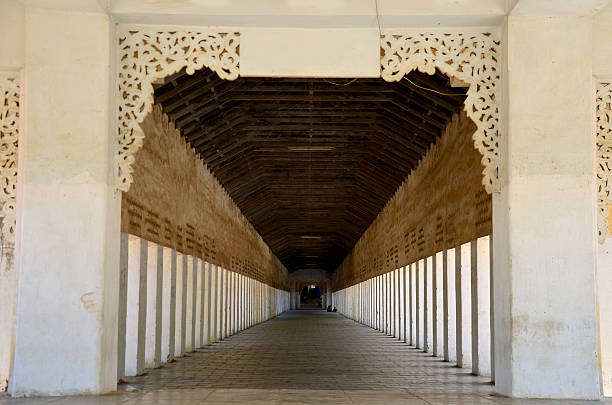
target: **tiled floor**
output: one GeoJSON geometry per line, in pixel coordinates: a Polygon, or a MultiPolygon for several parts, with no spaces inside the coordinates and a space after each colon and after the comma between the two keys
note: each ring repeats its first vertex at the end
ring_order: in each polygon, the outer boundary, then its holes
{"type": "Polygon", "coordinates": [[[336,314],[319,311],[298,311],[286,313],[277,318],[244,331],[214,345],[203,348],[159,369],[149,371],[146,375],[132,378],[117,393],[96,397],[42,398],[20,400],[0,396],[0,405],[11,404],[200,404],[399,404],[422,405],[452,404],[515,405],[529,402],[536,405],[593,403],[584,401],[536,401],[514,400],[492,395],[492,387],[486,379],[469,375],[469,370],[459,369],[386,336],[336,314]]]}

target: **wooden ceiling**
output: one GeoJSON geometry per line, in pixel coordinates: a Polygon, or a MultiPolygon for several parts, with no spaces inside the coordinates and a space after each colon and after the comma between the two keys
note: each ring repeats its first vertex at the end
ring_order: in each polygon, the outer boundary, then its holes
{"type": "Polygon", "coordinates": [[[466,89],[451,87],[448,78],[438,73],[432,76],[413,72],[400,82],[389,83],[381,79],[359,79],[241,78],[234,81],[221,80],[215,73],[206,69],[189,76],[181,71],[155,87],[155,98],[226,189],[231,197],[289,271],[307,268],[334,271],[439,135],[453,114],[462,107],[464,97],[443,95],[419,88],[420,86],[446,93],[462,94],[466,89]]]}

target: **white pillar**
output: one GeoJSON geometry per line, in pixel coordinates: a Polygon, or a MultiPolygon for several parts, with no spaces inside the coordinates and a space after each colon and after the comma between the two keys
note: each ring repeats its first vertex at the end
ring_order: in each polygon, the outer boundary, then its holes
{"type": "Polygon", "coordinates": [[[473,326],[472,321],[472,312],[471,305],[472,301],[471,286],[471,250],[470,243],[466,243],[461,246],[461,297],[462,343],[462,355],[463,367],[471,366],[472,358],[472,330],[473,326]]]}
{"type": "Polygon", "coordinates": [[[187,330],[188,332],[187,316],[191,310],[190,302],[188,302],[188,298],[190,298],[192,290],[191,289],[191,285],[189,284],[191,271],[189,267],[190,256],[186,254],[182,254],[182,292],[180,296],[182,300],[181,307],[181,316],[180,355],[183,356],[187,351],[187,330]]]}
{"type": "Polygon", "coordinates": [[[416,313],[415,325],[416,329],[415,336],[415,347],[421,349],[424,347],[423,340],[423,267],[424,265],[421,259],[416,262],[415,276],[416,276],[415,290],[416,292],[416,301],[415,299],[416,306],[415,315],[416,313]]]}
{"type": "Polygon", "coordinates": [[[507,141],[502,147],[503,177],[501,193],[493,196],[493,221],[495,288],[496,390],[505,395],[531,397],[598,399],[600,394],[597,315],[595,295],[595,211],[592,56],[592,22],[590,18],[569,16],[564,17],[530,16],[509,16],[502,43],[508,44],[504,60],[504,129],[507,141]]]}
{"type": "MultiPolygon", "coordinates": [[[[158,271],[157,258],[157,244],[148,241],[147,253],[148,251],[147,268],[147,279],[146,292],[147,296],[146,319],[145,352],[145,357],[144,368],[154,368],[159,365],[158,358],[156,358],[156,346],[157,338],[156,334],[157,328],[158,290],[157,275],[158,271]]],[[[161,295],[158,296],[161,300],[161,295]]]]}
{"type": "Polygon", "coordinates": [[[457,293],[458,291],[456,283],[458,270],[456,263],[460,263],[460,256],[457,261],[457,255],[461,256],[458,248],[459,247],[447,250],[447,269],[446,273],[447,289],[446,293],[448,305],[447,306],[447,322],[448,338],[447,342],[448,350],[448,359],[444,359],[450,362],[457,362],[457,352],[462,346],[457,344],[460,343],[461,335],[461,326],[458,331],[457,327],[458,323],[457,310],[457,304],[458,300],[457,293]]]}
{"type": "MultiPolygon", "coordinates": [[[[0,300],[0,393],[7,390],[7,384],[12,372],[12,368],[14,348],[14,327],[18,277],[15,259],[15,247],[14,243],[3,238],[0,254],[0,300]]],[[[25,42],[25,13],[23,4],[16,0],[5,0],[0,3],[0,38],[4,38],[2,49],[0,53],[0,81],[2,76],[8,75],[19,81],[24,64],[25,42]]],[[[23,131],[24,127],[18,130],[23,131]]],[[[18,171],[22,171],[19,166],[18,171]]]]}
{"type": "Polygon", "coordinates": [[[185,323],[182,320],[185,306],[183,299],[185,292],[183,280],[186,276],[183,266],[183,262],[185,258],[183,254],[175,251],[176,259],[176,268],[175,272],[176,276],[175,281],[175,316],[174,320],[175,322],[173,348],[174,346],[174,357],[180,357],[184,355],[184,346],[182,337],[185,323]]]}
{"type": "Polygon", "coordinates": [[[408,331],[410,314],[409,313],[409,307],[408,303],[410,298],[409,297],[408,281],[409,273],[409,265],[403,267],[402,274],[402,278],[403,312],[403,326],[402,324],[403,332],[403,343],[409,343],[408,331]]]}
{"type": "Polygon", "coordinates": [[[437,297],[438,299],[437,273],[438,275],[437,262],[437,254],[434,254],[431,258],[431,267],[430,271],[431,275],[431,310],[432,338],[431,351],[434,356],[437,356],[438,350],[438,337],[439,333],[438,326],[438,307],[437,309],[438,302],[437,297]]]}
{"type": "Polygon", "coordinates": [[[140,375],[144,372],[145,360],[146,319],[147,311],[147,272],[148,250],[148,241],[135,236],[130,235],[128,241],[128,273],[127,296],[126,331],[125,375],[132,376],[140,375]]]}
{"type": "Polygon", "coordinates": [[[119,291],[118,320],[117,368],[117,381],[121,380],[125,377],[126,347],[126,325],[127,319],[128,273],[129,235],[125,233],[121,233],[120,242],[120,268],[119,291]]]}
{"type": "Polygon", "coordinates": [[[199,271],[200,275],[199,282],[199,331],[199,347],[202,347],[208,344],[208,334],[207,325],[209,321],[207,317],[208,291],[207,293],[208,283],[208,263],[200,259],[199,262],[199,271]]]}
{"type": "Polygon", "coordinates": [[[197,342],[199,325],[198,324],[198,318],[200,314],[198,310],[200,306],[198,305],[200,300],[198,292],[199,291],[198,286],[199,279],[198,264],[198,258],[194,256],[191,256],[191,262],[189,263],[191,267],[192,280],[191,289],[191,323],[190,352],[193,352],[198,346],[197,342]]]}
{"type": "Polygon", "coordinates": [[[602,384],[603,392],[604,396],[612,396],[612,294],[609,293],[612,291],[612,238],[608,237],[604,244],[598,245],[597,268],[597,279],[598,301],[600,324],[599,322],[601,354],[602,384]]]}
{"type": "Polygon", "coordinates": [[[476,292],[476,313],[472,315],[477,317],[477,345],[478,369],[473,371],[480,375],[491,376],[491,330],[490,293],[491,289],[490,280],[490,236],[478,238],[476,242],[476,284],[475,288],[476,292]]]}
{"type": "Polygon", "coordinates": [[[161,339],[161,362],[166,363],[170,361],[173,355],[173,346],[170,345],[171,335],[173,335],[174,327],[173,323],[170,318],[174,319],[174,307],[172,303],[174,301],[173,288],[174,254],[172,248],[162,247],[163,276],[162,289],[162,302],[161,339]]]}
{"type": "Polygon", "coordinates": [[[445,251],[442,251],[435,254],[436,261],[435,276],[436,283],[435,294],[436,309],[435,313],[436,321],[436,339],[435,344],[436,348],[434,355],[441,357],[444,357],[446,352],[445,321],[445,280],[444,282],[445,267],[444,263],[446,259],[445,251]]]}
{"type": "Polygon", "coordinates": [[[18,271],[18,299],[15,319],[14,364],[9,390],[12,395],[62,395],[84,393],[102,393],[115,390],[117,378],[117,337],[119,289],[120,206],[121,196],[115,189],[115,130],[110,125],[115,122],[116,114],[112,103],[115,87],[111,82],[112,29],[115,25],[95,1],[85,0],[69,10],[59,11],[28,6],[25,12],[25,60],[22,127],[20,133],[17,221],[18,225],[15,258],[18,271]],[[80,12],[81,6],[89,11],[80,12]]]}

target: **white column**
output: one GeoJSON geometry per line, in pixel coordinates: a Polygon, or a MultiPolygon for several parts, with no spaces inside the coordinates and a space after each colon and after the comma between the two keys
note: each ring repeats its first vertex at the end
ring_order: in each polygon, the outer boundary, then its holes
{"type": "Polygon", "coordinates": [[[431,351],[435,357],[438,352],[438,337],[439,333],[438,326],[438,316],[437,299],[438,295],[437,276],[438,272],[437,267],[437,256],[435,253],[431,258],[431,267],[430,271],[431,275],[430,279],[431,281],[431,313],[432,335],[431,351]]]}
{"type": "Polygon", "coordinates": [[[473,316],[477,317],[477,345],[478,369],[473,371],[480,375],[491,376],[491,330],[490,293],[491,289],[490,280],[490,237],[486,237],[478,238],[476,242],[476,286],[472,289],[476,291],[476,304],[477,310],[473,316]]]}
{"type": "Polygon", "coordinates": [[[134,376],[144,373],[145,353],[146,319],[147,311],[147,275],[148,241],[131,235],[129,236],[128,259],[128,285],[126,325],[126,361],[125,372],[127,376],[134,376]]]}
{"type": "Polygon", "coordinates": [[[430,349],[429,343],[430,341],[430,327],[429,327],[431,319],[430,314],[431,314],[430,299],[430,282],[429,278],[430,268],[429,257],[423,259],[423,317],[423,351],[427,353],[430,349]]]}
{"type": "Polygon", "coordinates": [[[409,311],[409,304],[408,306],[409,298],[408,280],[409,274],[409,265],[403,267],[402,274],[402,278],[403,312],[403,326],[402,324],[403,332],[403,343],[409,343],[408,330],[410,324],[409,321],[410,316],[409,311]]]}
{"type": "Polygon", "coordinates": [[[444,282],[445,274],[445,262],[446,258],[445,251],[437,253],[435,256],[436,260],[435,276],[436,284],[435,295],[436,309],[435,313],[436,321],[436,339],[435,343],[436,347],[435,356],[444,357],[446,352],[446,340],[445,331],[446,327],[445,320],[447,319],[445,315],[445,280],[444,282]]]}
{"type": "Polygon", "coordinates": [[[115,390],[117,379],[117,351],[119,286],[120,210],[121,195],[115,189],[115,148],[116,130],[110,127],[117,117],[112,103],[115,87],[111,81],[112,49],[115,45],[112,33],[114,24],[95,1],[85,0],[62,12],[45,8],[27,7],[25,14],[25,60],[22,126],[20,133],[17,215],[18,228],[15,255],[18,272],[13,371],[8,392],[14,395],[62,395],[84,393],[102,393],[115,390]]]}
{"type": "Polygon", "coordinates": [[[208,324],[207,322],[208,340],[208,344],[212,343],[216,341],[215,329],[216,325],[216,288],[217,284],[216,277],[216,266],[209,262],[208,267],[208,289],[207,287],[208,297],[207,301],[208,303],[207,314],[208,324]]]}
{"type": "Polygon", "coordinates": [[[503,394],[514,396],[596,399],[600,396],[598,353],[598,337],[594,254],[596,250],[594,206],[595,201],[594,168],[592,49],[592,22],[590,18],[569,16],[551,18],[544,16],[509,16],[505,30],[507,49],[504,68],[505,86],[504,112],[507,141],[502,150],[505,167],[501,193],[493,198],[494,269],[496,322],[495,331],[496,390],[503,394]]]}
{"type": "MultiPolygon", "coordinates": [[[[2,237],[2,248],[0,255],[0,392],[6,391],[8,382],[12,372],[14,348],[14,335],[15,313],[17,296],[18,274],[15,259],[15,244],[2,237]]],[[[23,4],[16,0],[5,0],[0,3],[0,38],[4,38],[2,49],[0,53],[0,76],[8,75],[19,81],[24,66],[25,50],[25,12],[23,4]]],[[[20,161],[18,161],[18,169],[21,173],[20,161]]],[[[21,99],[19,104],[24,104],[21,99]]],[[[18,130],[23,131],[25,127],[18,130]]],[[[23,82],[21,86],[23,90],[23,82]]]]}
{"type": "Polygon", "coordinates": [[[409,344],[416,347],[416,286],[416,263],[412,263],[409,267],[409,318],[410,322],[409,331],[409,344]]]}
{"type": "Polygon", "coordinates": [[[208,333],[207,326],[209,322],[208,313],[208,263],[200,259],[199,261],[200,281],[199,285],[200,293],[199,325],[199,346],[202,347],[208,344],[208,333]]]}
{"type": "Polygon", "coordinates": [[[203,336],[202,345],[207,345],[212,342],[211,336],[212,312],[211,308],[212,304],[212,293],[213,295],[212,286],[212,264],[205,262],[202,263],[203,269],[203,278],[204,282],[203,289],[203,309],[204,317],[202,331],[203,336]]]}
{"type": "Polygon", "coordinates": [[[598,245],[597,268],[597,279],[598,301],[600,324],[599,322],[600,335],[602,382],[603,394],[606,396],[612,396],[612,294],[609,293],[612,291],[612,238],[608,237],[604,244],[598,245]]]}
{"type": "Polygon", "coordinates": [[[194,285],[194,305],[195,307],[193,311],[195,320],[194,318],[193,326],[194,330],[193,335],[193,346],[194,350],[202,346],[202,337],[201,332],[202,328],[203,308],[203,281],[202,274],[203,276],[202,260],[195,256],[193,257],[194,277],[195,280],[194,285]]]}
{"type": "Polygon", "coordinates": [[[190,258],[188,265],[190,268],[190,278],[191,284],[189,285],[190,295],[190,301],[189,314],[191,318],[189,330],[190,334],[188,337],[190,343],[188,352],[193,352],[197,348],[196,337],[197,324],[198,292],[198,282],[197,257],[193,256],[189,256],[190,258]]]}
{"type": "Polygon", "coordinates": [[[415,333],[415,348],[424,348],[422,336],[423,338],[423,313],[423,264],[421,259],[416,262],[415,276],[416,278],[415,285],[416,297],[415,301],[416,305],[415,314],[416,314],[415,325],[416,330],[415,333]]]}
{"type": "Polygon", "coordinates": [[[447,361],[453,362],[457,362],[457,352],[462,347],[457,343],[461,338],[461,328],[457,329],[458,322],[457,317],[458,312],[457,307],[458,298],[457,295],[457,267],[456,263],[460,263],[460,256],[458,261],[456,255],[460,255],[459,248],[447,249],[447,269],[446,274],[447,280],[447,290],[446,292],[448,305],[447,312],[447,322],[448,338],[447,342],[448,350],[448,357],[447,361]]]}
{"type": "Polygon", "coordinates": [[[183,329],[185,324],[182,320],[185,306],[183,299],[185,292],[183,280],[186,277],[183,266],[184,255],[175,251],[176,258],[175,281],[175,316],[174,320],[175,330],[173,343],[174,351],[174,357],[180,357],[184,355],[184,348],[182,336],[183,336],[183,329]]]}
{"type": "Polygon", "coordinates": [[[161,359],[162,363],[166,363],[170,361],[173,355],[173,345],[171,346],[171,339],[174,329],[173,321],[174,317],[174,308],[173,304],[174,300],[173,282],[175,282],[173,274],[175,270],[174,252],[172,248],[162,247],[163,262],[162,303],[161,354],[161,359]]]}
{"type": "Polygon", "coordinates": [[[157,244],[148,241],[147,253],[148,251],[147,268],[147,280],[146,291],[147,297],[146,318],[145,351],[144,368],[154,368],[158,366],[158,362],[155,356],[156,352],[157,313],[157,294],[158,290],[157,279],[157,244]]]}
{"type": "Polygon", "coordinates": [[[461,297],[462,329],[462,353],[463,367],[471,366],[472,358],[472,328],[473,326],[471,316],[472,312],[471,305],[472,300],[471,287],[471,252],[470,243],[466,243],[461,246],[461,297]]]}
{"type": "Polygon", "coordinates": [[[455,291],[455,340],[456,362],[458,367],[463,367],[464,363],[463,348],[464,348],[463,341],[464,332],[463,331],[463,296],[463,282],[461,269],[462,265],[462,249],[460,245],[455,248],[455,277],[454,281],[455,291]]]}
{"type": "Polygon", "coordinates": [[[216,319],[215,326],[215,341],[222,340],[222,332],[223,296],[223,280],[222,276],[223,274],[221,266],[217,265],[216,268],[216,297],[215,302],[216,308],[215,315],[216,319]]]}
{"type": "Polygon", "coordinates": [[[120,244],[120,267],[118,321],[117,370],[117,381],[122,380],[125,376],[126,352],[126,328],[127,316],[128,276],[129,234],[121,233],[120,244]]]}

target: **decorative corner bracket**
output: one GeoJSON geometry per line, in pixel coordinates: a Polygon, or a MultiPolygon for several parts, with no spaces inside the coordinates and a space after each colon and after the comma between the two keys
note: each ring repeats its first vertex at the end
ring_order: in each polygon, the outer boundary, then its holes
{"type": "Polygon", "coordinates": [[[420,33],[412,34],[388,32],[381,36],[381,56],[382,78],[388,81],[398,81],[415,69],[428,74],[434,74],[436,68],[449,77],[454,77],[469,84],[464,107],[469,117],[475,122],[477,129],[473,136],[475,147],[482,155],[483,175],[482,183],[489,194],[500,191],[500,144],[501,137],[499,120],[500,108],[500,62],[501,56],[500,41],[491,33],[470,34],[466,33],[420,33]]]}
{"type": "Polygon", "coordinates": [[[604,243],[608,235],[608,224],[607,219],[609,215],[609,208],[612,201],[612,195],[611,191],[612,183],[612,83],[608,82],[598,82],[596,89],[596,144],[597,162],[596,177],[598,197],[597,203],[598,213],[597,217],[598,237],[600,243],[604,243]]]}
{"type": "Polygon", "coordinates": [[[16,215],[16,196],[19,116],[20,85],[18,72],[0,72],[0,179],[1,183],[0,196],[1,211],[4,215],[2,223],[2,234],[5,241],[11,245],[15,243],[16,215]]]}
{"type": "Polygon", "coordinates": [[[118,34],[119,53],[118,58],[118,91],[117,176],[116,183],[119,190],[128,191],[133,180],[131,166],[134,161],[136,152],[142,147],[144,136],[140,124],[152,110],[154,101],[153,83],[185,68],[189,75],[205,66],[216,72],[222,79],[233,80],[239,76],[239,32],[206,32],[154,31],[124,30],[118,34]]]}

